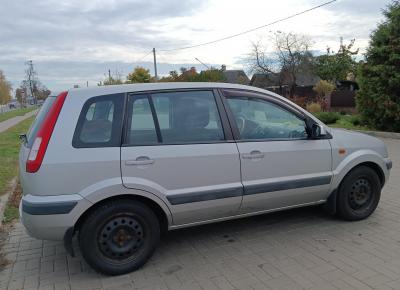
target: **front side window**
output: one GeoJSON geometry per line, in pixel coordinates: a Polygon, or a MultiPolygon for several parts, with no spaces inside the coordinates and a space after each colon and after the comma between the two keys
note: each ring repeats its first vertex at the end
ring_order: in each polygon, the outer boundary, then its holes
{"type": "Polygon", "coordinates": [[[275,104],[262,99],[250,98],[228,98],[227,101],[235,119],[235,120],[239,133],[240,140],[251,140],[274,139],[298,139],[307,138],[306,125],[304,121],[291,112],[286,110],[275,104]]]}
{"type": "Polygon", "coordinates": [[[120,137],[122,118],[123,94],[118,94],[116,95],[111,95],[95,97],[90,99],[85,103],[81,112],[75,132],[73,142],[73,147],[103,147],[120,146],[120,137]]]}
{"type": "Polygon", "coordinates": [[[131,122],[131,126],[128,132],[128,144],[132,145],[161,143],[164,144],[177,144],[219,142],[224,140],[224,134],[220,118],[214,96],[212,91],[189,91],[185,92],[174,92],[156,93],[149,95],[145,98],[141,96],[130,96],[134,99],[133,104],[133,108],[128,115],[129,122],[131,122]],[[139,99],[143,102],[139,107],[139,99]],[[134,132],[140,128],[141,132],[134,132]],[[135,109],[135,103],[137,108],[135,109]]]}

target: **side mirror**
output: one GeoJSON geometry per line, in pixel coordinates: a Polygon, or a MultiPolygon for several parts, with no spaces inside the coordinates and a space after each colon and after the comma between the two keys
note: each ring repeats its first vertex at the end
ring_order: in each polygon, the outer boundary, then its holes
{"type": "Polygon", "coordinates": [[[311,125],[311,138],[313,139],[317,139],[323,137],[327,135],[327,133],[324,127],[319,124],[315,123],[311,125]]]}
{"type": "Polygon", "coordinates": [[[20,134],[19,137],[20,140],[23,144],[27,144],[28,143],[27,136],[26,134],[20,134]]]}

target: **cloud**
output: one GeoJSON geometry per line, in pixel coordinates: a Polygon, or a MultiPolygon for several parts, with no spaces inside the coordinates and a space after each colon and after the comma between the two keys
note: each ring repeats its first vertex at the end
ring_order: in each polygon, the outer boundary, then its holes
{"type": "MultiPolygon", "coordinates": [[[[91,84],[99,81],[107,70],[122,70],[125,75],[139,64],[152,70],[151,55],[142,59],[154,46],[158,49],[181,47],[216,39],[258,26],[320,4],[324,0],[294,0],[276,1],[254,0],[243,1],[221,0],[206,1],[190,0],[40,0],[12,0],[3,5],[0,11],[0,67],[16,88],[24,76],[24,62],[29,59],[33,60],[42,81],[51,88],[62,89],[75,83],[89,80],[91,84]]],[[[331,5],[268,28],[270,30],[291,31],[310,35],[316,44],[314,49],[323,51],[328,45],[335,49],[341,35],[346,39],[357,38],[356,45],[366,46],[370,32],[376,27],[376,23],[382,18],[380,11],[390,0],[356,0],[355,0],[339,0],[331,5]]],[[[250,44],[257,34],[251,34],[197,49],[167,53],[158,52],[159,74],[167,74],[169,70],[185,66],[197,65],[194,60],[195,56],[207,63],[226,64],[237,68],[241,66],[240,60],[249,52],[250,44]]],[[[266,33],[262,30],[256,33],[266,33]]]]}

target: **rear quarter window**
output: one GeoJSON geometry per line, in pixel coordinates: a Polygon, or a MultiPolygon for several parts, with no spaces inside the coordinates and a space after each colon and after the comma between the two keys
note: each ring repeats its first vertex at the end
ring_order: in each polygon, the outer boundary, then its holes
{"type": "Polygon", "coordinates": [[[78,148],[109,147],[117,147],[121,145],[121,138],[124,94],[115,94],[111,95],[105,95],[93,97],[86,101],[81,111],[75,131],[72,143],[73,147],[78,148]]]}

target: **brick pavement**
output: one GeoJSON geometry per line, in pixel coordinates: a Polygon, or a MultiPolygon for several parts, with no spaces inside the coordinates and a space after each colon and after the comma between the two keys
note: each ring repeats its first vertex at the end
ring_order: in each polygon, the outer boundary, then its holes
{"type": "Polygon", "coordinates": [[[345,222],[328,216],[317,208],[299,209],[171,232],[162,241],[154,256],[143,268],[130,274],[116,277],[103,276],[90,269],[80,256],[73,258],[66,255],[62,243],[32,239],[26,235],[22,226],[18,222],[4,245],[3,251],[11,263],[0,273],[0,289],[143,289],[400,289],[400,168],[400,140],[385,139],[394,165],[389,183],[385,186],[380,204],[376,212],[369,219],[358,222],[345,222]]]}

